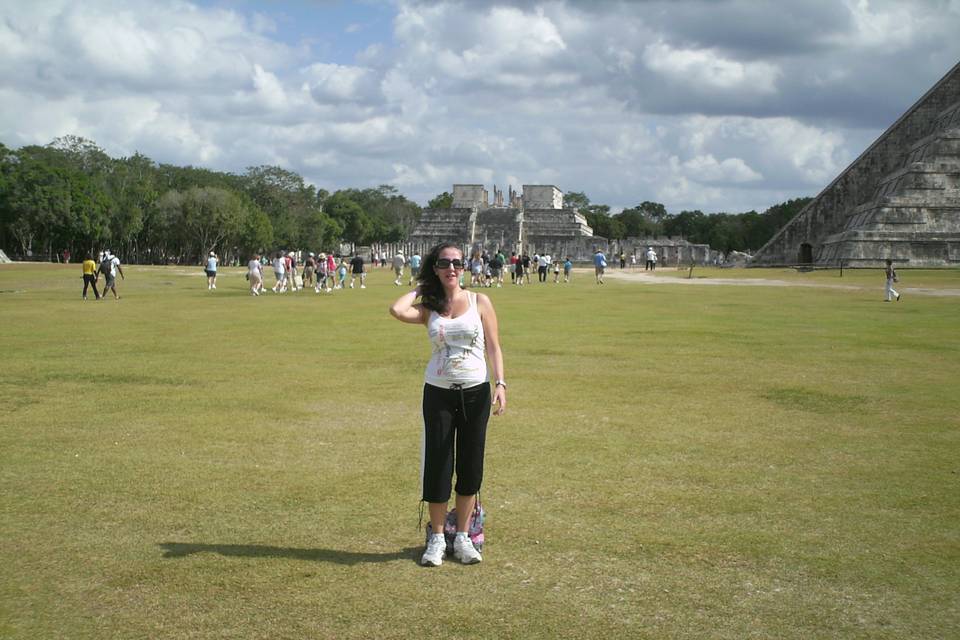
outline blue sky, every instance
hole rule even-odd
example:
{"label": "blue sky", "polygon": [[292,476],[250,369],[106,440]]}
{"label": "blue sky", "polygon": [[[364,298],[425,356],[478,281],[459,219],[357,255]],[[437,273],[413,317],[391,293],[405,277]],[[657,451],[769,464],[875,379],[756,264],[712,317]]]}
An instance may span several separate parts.
{"label": "blue sky", "polygon": [[325,0],[290,2],[259,2],[252,0],[237,1],[217,0],[205,0],[197,5],[242,13],[254,22],[256,15],[267,17],[275,27],[275,37],[293,47],[298,47],[303,44],[309,45],[315,56],[326,61],[342,64],[352,64],[358,54],[374,43],[390,43],[392,35],[392,21],[396,13],[396,5],[387,1],[349,2],[337,0]]}
{"label": "blue sky", "polygon": [[345,2],[90,0],[0,1],[0,141],[10,147],[47,143],[67,133],[92,139],[114,157],[140,152],[156,161],[236,172],[258,165],[282,165],[327,190],[391,184],[420,204],[457,183],[495,185],[552,184],[618,210],[648,200],[664,203],[670,213],[692,208],[708,212],[760,210],[793,197],[816,194],[960,59],[960,0],[810,0],[787,2],[712,0],[454,2],[405,0]]}

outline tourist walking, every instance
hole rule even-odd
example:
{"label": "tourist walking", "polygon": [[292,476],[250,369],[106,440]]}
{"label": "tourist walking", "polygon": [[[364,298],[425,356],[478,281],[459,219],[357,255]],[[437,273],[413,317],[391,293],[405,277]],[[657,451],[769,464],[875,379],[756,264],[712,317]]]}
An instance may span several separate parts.
{"label": "tourist walking", "polygon": [[488,266],[490,273],[490,281],[488,286],[493,286],[495,282],[496,287],[501,288],[503,283],[503,274],[502,272],[504,260],[504,256],[499,251],[491,257]]}
{"label": "tourist walking", "polygon": [[101,298],[97,288],[97,264],[92,258],[90,253],[87,253],[82,264],[83,286],[82,299],[87,301],[87,295],[88,287],[92,287],[93,292],[97,301]]}
{"label": "tourist walking", "polygon": [[477,287],[482,285],[483,262],[479,253],[480,252],[475,252],[469,262],[469,268],[471,276],[470,283],[470,287]]}
{"label": "tourist walking", "polygon": [[564,283],[568,283],[570,280],[573,265],[570,256],[567,256],[563,266],[564,274]]}
{"label": "tourist walking", "polygon": [[252,296],[259,296],[263,287],[263,279],[262,268],[259,254],[254,254],[248,263],[248,269],[247,278],[249,282],[250,290]]}
{"label": "tourist walking", "polygon": [[284,257],[286,272],[286,280],[290,288],[293,292],[297,292],[302,284],[302,278],[300,279],[300,283],[297,282],[298,276],[297,266],[295,254],[292,250]]}
{"label": "tourist walking", "polygon": [[[462,289],[460,279],[464,267],[462,251],[455,244],[445,243],[434,247],[424,261],[418,288],[396,299],[389,312],[401,322],[425,325],[432,348],[432,355],[426,367],[422,405],[423,421],[422,500],[427,502],[432,532],[420,562],[425,566],[440,566],[445,555],[446,545],[443,531],[452,489],[456,492],[456,534],[454,542],[454,556],[465,565],[479,563],[483,559],[468,536],[468,527],[482,482],[486,431],[492,404],[494,415],[502,414],[506,407],[506,383],[496,315],[490,299],[485,295]],[[493,401],[488,373],[488,361],[494,378]],[[456,485],[451,487],[455,471]]]}
{"label": "tourist walking", "polygon": [[328,280],[326,284],[326,292],[330,293],[337,284],[337,261],[332,251],[326,255],[327,265],[327,276]]}
{"label": "tourist walking", "polygon": [[395,286],[399,286],[402,284],[403,270],[406,261],[402,251],[398,251],[392,260],[392,265],[396,277],[394,281]]}
{"label": "tourist walking", "polygon": [[215,290],[216,288],[217,269],[219,260],[214,251],[210,251],[206,263],[205,271],[208,281],[208,290]]}
{"label": "tourist walking", "polygon": [[898,282],[898,276],[892,264],[892,260],[888,259],[886,261],[885,275],[886,277],[885,302],[890,302],[895,298],[898,302],[902,295],[895,290],[894,291],[893,284]]}
{"label": "tourist walking", "polygon": [[356,252],[350,262],[351,270],[351,277],[349,287],[353,290],[355,281],[359,276],[360,282],[360,288],[365,290],[365,277],[366,275],[364,261],[362,257]]}
{"label": "tourist walking", "polygon": [[648,247],[645,253],[645,270],[655,270],[656,262],[657,258],[656,253],[652,248],[653,247]]}
{"label": "tourist walking", "polygon": [[594,260],[596,283],[601,285],[604,284],[603,278],[607,262],[604,253],[598,249],[594,256]]}
{"label": "tourist walking", "polygon": [[418,251],[415,250],[413,255],[410,258],[410,278],[407,286],[412,286],[414,281],[418,279],[420,271],[422,259]]}
{"label": "tourist walking", "polygon": [[312,286],[316,289],[314,285],[314,275],[317,268],[317,264],[315,256],[313,252],[310,252],[304,263],[303,274],[302,281],[303,279],[303,288],[305,289]]}
{"label": "tourist walking", "polygon": [[327,287],[328,268],[327,264],[327,255],[321,252],[316,258],[315,263],[315,292],[318,293],[325,291],[329,291]]}
{"label": "tourist walking", "polygon": [[541,284],[547,282],[547,277],[548,271],[550,264],[550,258],[549,254],[539,255],[538,262],[538,279]]}
{"label": "tourist walking", "polygon": [[115,300],[121,299],[116,288],[116,277],[118,273],[121,277],[121,279],[126,280],[122,270],[119,258],[111,254],[110,250],[104,250],[104,258],[99,267],[100,272],[105,276],[105,283],[101,295],[101,299],[105,299],[108,290],[112,292]]}
{"label": "tourist walking", "polygon": [[341,257],[339,265],[336,271],[337,275],[337,284],[335,285],[335,289],[344,289],[346,286],[346,278],[348,271],[348,266],[345,258]]}
{"label": "tourist walking", "polygon": [[282,251],[278,251],[275,256],[272,264],[276,280],[276,283],[272,290],[277,293],[281,293],[285,291],[286,287],[286,268],[285,257]]}

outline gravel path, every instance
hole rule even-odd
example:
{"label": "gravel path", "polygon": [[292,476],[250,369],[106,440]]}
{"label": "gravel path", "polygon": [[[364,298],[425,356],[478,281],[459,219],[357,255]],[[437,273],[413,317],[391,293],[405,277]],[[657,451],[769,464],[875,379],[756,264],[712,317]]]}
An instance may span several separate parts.
{"label": "gravel path", "polygon": [[[604,278],[637,282],[643,284],[717,285],[807,287],[841,290],[878,290],[882,296],[883,288],[882,282],[875,287],[868,287],[857,285],[849,285],[799,282],[776,279],[753,278],[749,279],[731,278],[690,278],[675,276],[654,276],[641,272],[633,272],[608,269]],[[960,289],[942,289],[898,287],[899,291],[904,294],[946,297],[960,297]]]}

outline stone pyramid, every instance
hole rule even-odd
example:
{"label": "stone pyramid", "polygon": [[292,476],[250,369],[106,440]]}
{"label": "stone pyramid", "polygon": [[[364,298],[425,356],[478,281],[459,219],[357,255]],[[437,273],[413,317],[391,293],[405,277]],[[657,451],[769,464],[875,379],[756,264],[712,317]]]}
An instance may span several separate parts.
{"label": "stone pyramid", "polygon": [[889,258],[901,265],[923,267],[960,266],[960,67],[959,63],[792,220],[754,255],[751,266],[806,264],[825,266],[877,267]]}

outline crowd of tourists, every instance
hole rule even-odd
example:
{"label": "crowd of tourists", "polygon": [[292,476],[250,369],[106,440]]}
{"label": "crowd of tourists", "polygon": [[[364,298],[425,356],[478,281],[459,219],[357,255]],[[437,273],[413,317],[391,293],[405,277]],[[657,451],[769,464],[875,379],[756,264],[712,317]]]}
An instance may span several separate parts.
{"label": "crowd of tourists", "polygon": [[[278,294],[311,290],[318,294],[329,294],[342,289],[366,289],[367,263],[359,253],[348,256],[322,252],[318,254],[310,251],[302,260],[295,251],[278,251],[271,257],[254,254],[248,262],[246,277],[248,281],[251,295],[258,296],[268,291]],[[401,286],[406,267],[410,268],[408,284],[412,286],[419,274],[421,258],[417,252],[408,259],[399,251],[391,261],[396,275],[394,285]],[[266,288],[264,271],[272,268],[275,283],[270,288]],[[385,268],[386,264],[376,254],[371,257],[371,265]]]}
{"label": "crowd of tourists", "polygon": [[[305,258],[292,251],[277,251],[272,257],[255,254],[248,263],[246,277],[249,282],[251,295],[257,296],[269,291],[279,294],[313,289],[315,293],[331,293],[340,289],[366,288],[368,264],[360,253],[347,256],[331,253],[308,253]],[[530,256],[525,253],[511,252],[509,258],[502,252],[475,251],[465,262],[461,278],[461,286],[475,288],[503,287],[508,273],[512,285],[522,286],[531,282],[532,273],[536,273],[538,282],[567,283],[571,281],[573,269],[572,257],[555,258],[548,254]],[[394,272],[393,285],[402,286],[405,279],[410,287],[419,277],[422,258],[417,250],[409,258],[400,250],[389,259],[385,253],[371,253],[369,264],[374,268],[392,268]],[[216,269],[213,253],[206,267],[211,289],[215,289]],[[267,287],[265,274],[272,268],[274,278],[272,287]]]}

